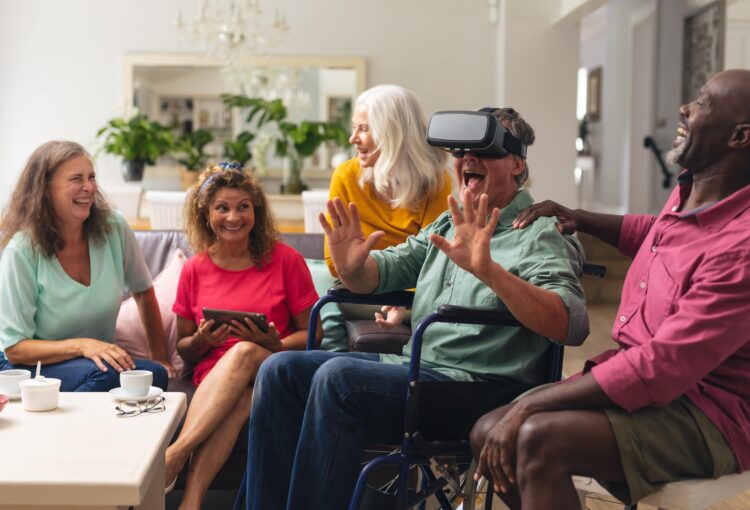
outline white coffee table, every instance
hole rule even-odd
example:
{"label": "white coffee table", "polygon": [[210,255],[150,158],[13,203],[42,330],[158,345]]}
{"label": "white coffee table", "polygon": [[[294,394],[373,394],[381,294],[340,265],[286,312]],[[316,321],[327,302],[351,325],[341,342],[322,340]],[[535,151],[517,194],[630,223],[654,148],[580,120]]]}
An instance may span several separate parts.
{"label": "white coffee table", "polygon": [[0,464],[0,508],[49,508],[68,509],[72,508],[109,509],[132,506],[150,510],[164,508],[164,452],[186,409],[185,393],[164,393],[166,411],[125,418],[117,416],[115,410],[117,403],[109,393],[60,393],[60,406],[54,411],[36,413],[23,411],[20,401],[10,402],[0,414],[0,443],[2,447],[2,460]]}

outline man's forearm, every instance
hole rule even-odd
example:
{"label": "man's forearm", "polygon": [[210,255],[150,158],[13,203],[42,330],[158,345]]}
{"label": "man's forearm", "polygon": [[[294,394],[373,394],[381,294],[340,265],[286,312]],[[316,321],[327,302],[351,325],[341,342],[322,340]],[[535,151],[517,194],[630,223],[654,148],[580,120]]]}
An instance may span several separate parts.
{"label": "man's forearm", "polygon": [[528,396],[520,401],[528,410],[530,414],[541,412],[546,412],[579,409],[592,409],[613,408],[618,407],[601,388],[592,374],[588,373],[578,378],[550,386]]}
{"label": "man's forearm", "polygon": [[619,243],[619,239],[623,221],[623,216],[595,213],[578,209],[572,212],[574,212],[578,230],[589,234],[613,246],[617,247]]}
{"label": "man's forearm", "polygon": [[354,293],[365,294],[371,293],[377,289],[379,282],[379,270],[377,264],[373,258],[368,256],[363,266],[355,270],[343,272],[337,268],[339,276],[344,286]]}
{"label": "man's forearm", "polygon": [[493,262],[487,272],[476,276],[495,292],[514,316],[526,327],[539,334],[563,343],[567,339],[569,319],[567,310],[559,295],[552,291],[538,287],[510,273],[499,264]]}

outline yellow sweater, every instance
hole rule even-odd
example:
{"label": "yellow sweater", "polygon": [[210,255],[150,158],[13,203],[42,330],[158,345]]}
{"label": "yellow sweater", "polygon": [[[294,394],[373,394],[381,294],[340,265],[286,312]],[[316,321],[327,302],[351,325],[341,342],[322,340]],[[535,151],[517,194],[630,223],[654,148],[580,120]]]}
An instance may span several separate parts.
{"label": "yellow sweater", "polygon": [[[436,195],[425,199],[416,212],[403,208],[395,208],[378,198],[372,185],[367,183],[364,190],[358,185],[361,171],[359,159],[355,157],[337,167],[332,175],[329,194],[330,199],[338,197],[346,204],[352,202],[356,204],[359,210],[362,229],[365,237],[378,230],[384,231],[385,235],[375,244],[375,249],[381,249],[404,242],[408,236],[418,233],[421,228],[431,223],[447,209],[447,198],[451,193],[452,186],[450,176],[446,170],[443,186]],[[327,241],[325,247],[325,260],[332,274],[337,276],[330,257]]]}

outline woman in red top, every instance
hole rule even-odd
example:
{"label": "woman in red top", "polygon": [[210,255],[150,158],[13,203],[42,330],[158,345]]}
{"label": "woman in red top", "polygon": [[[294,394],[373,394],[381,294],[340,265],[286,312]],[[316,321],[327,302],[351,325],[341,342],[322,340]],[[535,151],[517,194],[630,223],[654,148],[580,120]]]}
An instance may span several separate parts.
{"label": "woman in red top", "polygon": [[[197,387],[179,437],[166,451],[166,481],[173,482],[192,454],[182,508],[199,508],[208,486],[228,456],[242,427],[249,418],[253,382],[261,362],[276,351],[304,348],[311,309],[317,298],[311,276],[301,255],[280,241],[266,198],[257,182],[234,163],[222,163],[205,170],[187,198],[185,210],[187,236],[196,253],[183,268],[173,309],[177,315],[178,351],[185,360],[194,363],[193,381]],[[269,332],[264,333],[250,319],[214,328],[214,321],[203,319],[203,307],[266,314]],[[322,332],[319,328],[317,338],[321,340]]]}

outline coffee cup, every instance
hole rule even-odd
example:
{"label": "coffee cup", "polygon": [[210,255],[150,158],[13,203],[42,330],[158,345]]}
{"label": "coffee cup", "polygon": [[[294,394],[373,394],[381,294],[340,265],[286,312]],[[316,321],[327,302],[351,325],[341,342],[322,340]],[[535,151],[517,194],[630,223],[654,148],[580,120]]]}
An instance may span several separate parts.
{"label": "coffee cup", "polygon": [[151,387],[153,380],[153,376],[152,372],[145,370],[129,370],[120,373],[120,387],[121,385],[123,395],[127,397],[142,397],[147,396]]}
{"label": "coffee cup", "polygon": [[0,394],[13,395],[17,395],[21,393],[21,389],[20,384],[22,380],[30,379],[32,373],[28,370],[18,369],[11,369],[13,370],[0,371]]}
{"label": "coffee cup", "polygon": [[58,406],[61,380],[54,378],[36,377],[38,378],[24,380],[20,382],[21,392],[21,397],[23,409],[27,411],[47,411],[56,409]]}

